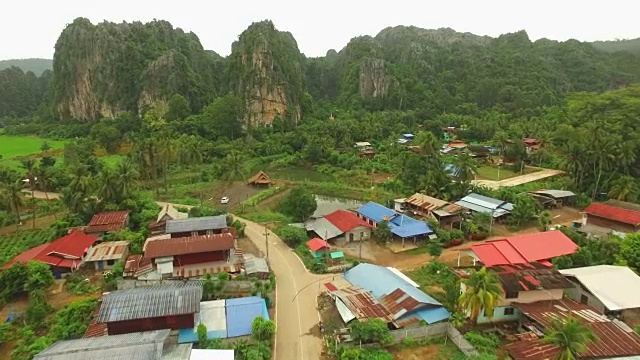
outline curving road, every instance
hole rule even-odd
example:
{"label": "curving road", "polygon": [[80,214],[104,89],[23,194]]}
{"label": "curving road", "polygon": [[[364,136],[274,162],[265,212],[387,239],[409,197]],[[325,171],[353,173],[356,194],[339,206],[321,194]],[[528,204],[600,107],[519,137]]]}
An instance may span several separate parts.
{"label": "curving road", "polygon": [[[273,356],[274,360],[289,360],[293,359],[306,360],[317,360],[321,358],[322,346],[322,341],[318,335],[318,316],[316,299],[321,290],[324,279],[330,279],[328,275],[317,275],[309,273],[295,253],[276,235],[268,230],[269,264],[277,278],[276,288],[275,321],[277,326],[276,339]],[[234,216],[235,218],[247,224],[245,233],[263,253],[266,253],[265,226]]]}

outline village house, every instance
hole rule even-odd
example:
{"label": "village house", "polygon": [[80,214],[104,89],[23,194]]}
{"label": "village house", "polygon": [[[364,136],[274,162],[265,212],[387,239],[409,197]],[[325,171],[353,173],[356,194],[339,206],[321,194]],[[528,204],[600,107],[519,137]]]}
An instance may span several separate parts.
{"label": "village house", "polygon": [[31,261],[37,261],[49,265],[55,277],[59,278],[78,269],[84,262],[86,256],[91,247],[98,241],[97,237],[79,232],[75,232],[49,243],[43,244],[28,250],[20,254],[4,265],[5,269],[10,267],[16,263],[27,263]]}
{"label": "village house", "polygon": [[257,257],[251,254],[244,254],[244,273],[248,276],[265,280],[269,278],[270,270],[267,262],[265,258]]}
{"label": "village house", "polygon": [[640,354],[640,336],[628,326],[619,320],[609,318],[591,306],[578,303],[570,299],[560,299],[513,305],[523,314],[519,321],[519,329],[524,333],[519,336],[523,339],[508,345],[504,348],[513,360],[540,360],[556,358],[560,351],[558,347],[540,340],[551,326],[554,320],[562,320],[570,316],[575,318],[592,330],[597,340],[587,344],[587,350],[578,354],[576,360],[597,359],[637,359]]}
{"label": "village house", "polygon": [[500,219],[510,214],[513,209],[513,204],[507,202],[502,200],[495,199],[474,193],[471,193],[455,203],[455,204],[468,210],[472,213],[477,212],[491,215],[493,219]]}
{"label": "village house", "polygon": [[315,238],[308,241],[307,245],[310,251],[314,256],[318,260],[322,259],[323,257],[328,258],[330,257],[330,253],[331,245],[326,242],[326,241],[319,238]]}
{"label": "village house", "polygon": [[306,224],[306,229],[313,232],[320,238],[327,241],[345,241],[349,242],[366,240],[371,237],[371,230],[372,226],[352,212],[344,210],[337,210],[320,218],[314,219],[310,221]]}
{"label": "village house", "polygon": [[525,138],[521,141],[523,141],[527,154],[530,154],[540,149],[542,145],[542,144],[541,140],[534,138]]}
{"label": "village house", "polygon": [[582,221],[580,225],[576,230],[585,233],[593,233],[597,235],[601,233],[608,233],[607,229],[614,233],[623,234],[636,232],[640,231],[640,210],[623,202],[610,202],[606,203],[591,203],[582,213]]}
{"label": "village house", "polygon": [[411,326],[417,326],[422,321],[431,324],[447,320],[451,315],[439,302],[417,288],[418,285],[396,269],[383,267],[378,265],[362,263],[349,270],[340,278],[324,284],[325,288],[334,299],[340,315],[345,323],[358,319],[363,320],[375,318],[382,319],[394,328],[401,328]]}
{"label": "village house", "polygon": [[640,323],[640,277],[627,266],[597,265],[587,267],[559,270],[572,284],[572,288],[566,291],[567,295],[576,301],[593,307],[606,315],[617,317],[631,323]]}
{"label": "village house", "polygon": [[[463,208],[457,205],[419,193],[415,193],[415,194],[405,199],[399,199],[395,200],[396,204],[400,203],[399,208],[403,211],[411,212],[415,215],[436,220],[442,225],[450,225],[460,221],[460,215],[462,212]],[[394,210],[398,210],[397,206]]]}
{"label": "village house", "polygon": [[204,235],[219,234],[225,232],[227,229],[227,219],[225,215],[221,215],[217,216],[209,216],[176,220],[166,220],[166,233],[170,234],[171,238],[179,238],[191,236]]}
{"label": "village house", "polygon": [[417,220],[376,203],[370,202],[357,209],[357,213],[358,217],[364,220],[375,229],[380,222],[387,222],[392,234],[397,238],[401,238],[403,247],[406,239],[412,240],[415,244],[418,240],[423,240],[427,238],[435,238],[434,232],[425,222]]}
{"label": "village house", "polygon": [[462,259],[461,256],[464,253],[470,256],[475,267],[478,261],[487,268],[504,265],[528,264],[533,262],[537,262],[548,267],[552,267],[551,259],[558,257],[575,253],[579,249],[576,244],[559,230],[551,231],[507,237],[503,239],[490,240],[483,243],[477,244],[461,249],[458,254],[458,267],[460,267]]}
{"label": "village house", "polygon": [[[514,303],[527,303],[545,300],[555,300],[562,299],[564,290],[573,286],[557,269],[535,262],[495,266],[488,268],[498,276],[503,289],[503,297],[501,301],[494,309],[491,318],[482,310],[477,319],[477,324],[516,321],[521,315],[518,309],[514,307]],[[468,278],[474,268],[458,268],[453,271],[462,279]],[[461,283],[461,294],[467,290],[465,284]]]}
{"label": "village house", "polygon": [[373,158],[374,157],[376,152],[370,142],[356,142],[354,147],[358,150],[358,155],[361,157]]}
{"label": "village house", "polygon": [[85,259],[85,263],[89,264],[89,266],[93,267],[98,271],[112,269],[116,262],[127,258],[129,242],[127,241],[111,241],[109,242],[104,242],[96,245],[90,249]]}
{"label": "village house", "polygon": [[536,190],[527,192],[534,197],[542,206],[546,208],[557,207],[561,207],[566,205],[573,200],[576,195],[573,192],[564,190]]}
{"label": "village house", "polygon": [[200,309],[200,303],[202,296],[202,284],[195,282],[184,282],[182,283],[166,284],[115,291],[108,293],[103,296],[96,322],[106,324],[108,335],[114,335],[165,329],[176,330],[195,327],[195,315]]}
{"label": "village house", "polygon": [[259,172],[249,179],[247,182],[249,185],[258,186],[268,186],[272,184],[272,182],[268,175],[264,172],[263,171],[259,171]]}
{"label": "village house", "polygon": [[93,235],[100,238],[109,232],[116,232],[125,229],[128,225],[130,211],[115,211],[111,212],[104,212],[96,214],[92,217],[88,225],[84,227],[77,228],[77,230],[89,235]]}
{"label": "village house", "polygon": [[149,224],[148,227],[151,235],[164,234],[166,230],[166,222],[169,220],[180,220],[188,218],[188,214],[180,212],[171,204],[165,204],[162,208],[159,213],[156,221]]}
{"label": "village house", "polygon": [[255,318],[262,317],[269,321],[269,316],[265,299],[257,296],[251,296],[247,297],[223,299],[217,300],[200,302],[199,310],[195,315],[195,321],[193,327],[179,329],[178,341],[180,344],[187,343],[194,343],[198,341],[197,328],[199,324],[204,324],[207,329],[207,338],[212,339],[216,338],[223,339],[246,337],[251,335],[251,325]]}
{"label": "village house", "polygon": [[144,258],[149,259],[153,265],[152,271],[139,275],[137,279],[146,280],[151,280],[165,278],[187,278],[203,276],[208,273],[218,273],[224,271],[230,273],[240,272],[242,268],[242,252],[236,248],[237,244],[233,234],[228,233],[201,235],[153,241],[145,243]]}

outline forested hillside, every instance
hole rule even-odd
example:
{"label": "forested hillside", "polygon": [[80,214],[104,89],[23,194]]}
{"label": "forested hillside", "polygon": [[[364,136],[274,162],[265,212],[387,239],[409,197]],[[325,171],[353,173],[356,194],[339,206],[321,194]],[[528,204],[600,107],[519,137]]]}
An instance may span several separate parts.
{"label": "forested hillside", "polygon": [[44,72],[48,70],[52,70],[53,66],[53,60],[49,59],[31,58],[29,59],[20,59],[0,60],[0,70],[12,67],[18,67],[26,72],[30,71],[39,76]]}
{"label": "forested hillside", "polygon": [[595,48],[603,51],[610,52],[615,52],[624,51],[632,53],[640,56],[640,37],[635,39],[620,40],[608,41],[597,41],[592,43]]}
{"label": "forested hillside", "polygon": [[[180,145],[199,150],[197,155],[164,154],[168,159],[181,156],[186,163],[223,160],[215,173],[251,159],[281,157],[300,166],[312,166],[355,182],[366,171],[383,171],[397,175],[392,186],[397,190],[431,189],[443,197],[453,197],[464,189],[442,190],[449,177],[431,163],[426,171],[418,155],[388,147],[403,131],[431,133],[428,143],[443,137],[442,128],[450,126],[461,128],[456,137],[464,141],[497,146],[513,161],[564,169],[570,174],[570,186],[593,197],[617,184],[637,187],[640,165],[640,150],[637,129],[639,88],[632,84],[640,82],[640,57],[628,52],[604,52],[592,44],[576,41],[557,42],[544,39],[532,42],[524,31],[493,38],[445,29],[430,30],[403,26],[385,28],[378,35],[355,37],[339,51],[329,50],[325,57],[307,58],[301,53],[292,34],[279,31],[270,20],[254,23],[233,43],[231,55],[225,58],[203,48],[196,35],[174,28],[165,21],[93,24],[81,17],[67,26],[56,43],[53,72],[39,76],[13,68],[0,71],[0,115],[7,134],[35,134],[51,137],[90,137],[110,154],[125,144],[137,154],[144,178],[153,179],[169,169],[158,169],[158,145],[179,139]],[[362,162],[348,151],[356,140],[377,143],[381,154],[372,161]],[[520,140],[525,137],[541,138],[545,148],[532,156],[525,154]],[[243,171],[237,167],[235,177]]]}

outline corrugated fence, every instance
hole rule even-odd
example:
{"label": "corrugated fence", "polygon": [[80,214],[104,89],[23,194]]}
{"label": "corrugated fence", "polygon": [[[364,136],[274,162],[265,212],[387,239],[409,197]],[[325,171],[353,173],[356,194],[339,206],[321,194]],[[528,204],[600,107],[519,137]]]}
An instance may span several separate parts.
{"label": "corrugated fence", "polygon": [[430,325],[391,331],[391,333],[396,343],[408,338],[418,339],[428,337],[440,336],[444,335],[454,343],[465,355],[470,356],[479,355],[478,351],[471,345],[455,327],[448,323],[438,323]]}

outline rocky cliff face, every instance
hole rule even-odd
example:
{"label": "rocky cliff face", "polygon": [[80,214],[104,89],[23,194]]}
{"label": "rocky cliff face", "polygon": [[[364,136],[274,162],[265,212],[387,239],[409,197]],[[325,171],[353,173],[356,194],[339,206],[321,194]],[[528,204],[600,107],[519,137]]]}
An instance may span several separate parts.
{"label": "rocky cliff face", "polygon": [[301,104],[305,91],[303,77],[303,58],[291,34],[276,30],[270,20],[252,24],[233,45],[230,60],[231,88],[243,97],[246,104],[245,120],[248,126],[271,124],[278,115],[296,122],[301,119]]}
{"label": "rocky cliff face", "polygon": [[389,74],[384,60],[380,59],[365,58],[360,65],[359,92],[362,98],[383,98],[388,95],[389,91],[392,87],[397,85],[397,81]]}
{"label": "rocky cliff face", "polygon": [[59,117],[90,121],[106,117],[114,117],[125,111],[138,112],[143,108],[167,101],[173,94],[181,94],[191,101],[194,108],[202,107],[202,98],[207,97],[211,85],[202,80],[209,68],[208,60],[215,61],[202,48],[196,36],[173,28],[168,22],[156,21],[149,23],[102,23],[94,26],[89,20],[79,18],[65,28],[57,41],[54,59],[54,76],[52,81],[54,93],[53,106]]}

